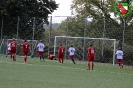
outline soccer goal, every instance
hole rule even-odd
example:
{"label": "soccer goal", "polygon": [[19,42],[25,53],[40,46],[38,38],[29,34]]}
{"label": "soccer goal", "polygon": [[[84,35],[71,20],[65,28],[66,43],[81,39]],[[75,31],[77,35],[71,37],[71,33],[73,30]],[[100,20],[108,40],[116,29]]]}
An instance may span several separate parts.
{"label": "soccer goal", "polygon": [[[5,55],[7,55],[7,51],[8,45],[12,40],[13,39],[3,39],[0,46],[0,54]],[[32,56],[33,58],[35,51],[36,53],[36,46],[38,41],[36,40],[28,40],[26,41],[30,43],[30,47],[32,52],[30,52],[29,51],[28,56]],[[16,54],[19,56],[23,56],[22,48],[21,44],[25,41],[21,39],[15,39],[17,43],[17,50]]]}
{"label": "soccer goal", "polygon": [[96,53],[95,61],[97,62],[108,63],[112,63],[114,66],[115,60],[115,55],[116,43],[116,39],[100,38],[96,38],[82,37],[78,37],[62,36],[55,36],[54,43],[54,54],[57,58],[58,52],[58,48],[60,45],[61,43],[65,48],[65,59],[69,59],[68,50],[68,49],[72,44],[76,50],[75,55],[75,59],[80,60],[87,60],[88,54],[87,50],[90,44],[92,44],[95,49]]}

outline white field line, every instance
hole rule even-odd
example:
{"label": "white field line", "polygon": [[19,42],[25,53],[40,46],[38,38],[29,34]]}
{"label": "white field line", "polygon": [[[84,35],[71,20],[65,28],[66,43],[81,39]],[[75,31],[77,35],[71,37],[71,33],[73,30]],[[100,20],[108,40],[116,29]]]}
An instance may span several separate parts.
{"label": "white field line", "polygon": [[[114,64],[108,63],[100,63],[94,62],[95,66],[101,66],[112,67],[110,68],[114,67],[118,67],[118,64],[112,65]],[[74,61],[77,62],[79,64],[86,64],[87,66],[87,61],[76,61],[78,60]],[[133,66],[128,66],[124,65],[124,68],[128,69],[133,70]],[[66,63],[72,63],[71,60],[67,59],[65,59],[64,62],[64,63],[68,62]],[[39,57],[35,57],[34,59],[39,59]],[[24,56],[19,56],[22,58]],[[30,57],[27,59],[32,59]],[[48,60],[48,59],[47,58],[47,60]],[[57,61],[57,60],[56,59],[56,61]]]}
{"label": "white field line", "polygon": [[[35,66],[36,65],[41,66],[45,66],[55,68],[55,67],[58,68],[68,69],[79,70],[85,70],[87,69],[76,68],[68,67],[62,66],[64,65],[55,66],[47,65],[33,64],[28,64],[27,62],[27,64],[16,62],[15,63],[13,62],[0,61],[0,63],[14,64],[19,64],[30,65],[34,65]],[[127,73],[113,72],[109,71],[97,70],[89,70],[90,72],[94,72],[92,71],[97,72],[106,73],[104,72],[108,73],[122,75],[126,75],[133,76],[133,72],[132,74]]]}
{"label": "white field line", "polygon": [[[114,67],[118,67],[118,64],[112,65],[114,64],[104,63],[100,63],[94,62],[94,65],[97,66],[101,66],[112,67],[110,68]],[[75,61],[79,63],[77,64],[86,64],[87,66],[88,62],[86,61],[87,62],[83,61]],[[130,69],[133,69],[133,66],[128,66],[124,65],[124,68],[132,70]],[[65,61],[68,63],[73,63],[68,60]]]}

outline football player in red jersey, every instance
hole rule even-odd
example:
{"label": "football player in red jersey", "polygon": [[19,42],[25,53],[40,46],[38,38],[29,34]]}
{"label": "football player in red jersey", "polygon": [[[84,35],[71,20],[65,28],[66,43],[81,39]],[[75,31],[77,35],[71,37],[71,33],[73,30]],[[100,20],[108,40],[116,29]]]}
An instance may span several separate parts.
{"label": "football player in red jersey", "polygon": [[94,63],[95,51],[93,47],[92,46],[91,44],[88,49],[88,66],[87,70],[90,70],[90,62],[92,62],[92,69],[93,71]]}
{"label": "football player in red jersey", "polygon": [[20,45],[22,45],[22,49],[24,57],[24,62],[26,65],[27,59],[27,55],[30,49],[30,45],[27,41],[26,38],[23,43]]}
{"label": "football player in red jersey", "polygon": [[17,43],[15,40],[15,39],[14,37],[11,43],[10,41],[10,45],[12,57],[13,61],[16,61],[16,55]]}
{"label": "football player in red jersey", "polygon": [[61,45],[63,44],[61,44],[58,49],[58,59],[61,64],[63,64],[64,60],[64,58],[65,48]]}

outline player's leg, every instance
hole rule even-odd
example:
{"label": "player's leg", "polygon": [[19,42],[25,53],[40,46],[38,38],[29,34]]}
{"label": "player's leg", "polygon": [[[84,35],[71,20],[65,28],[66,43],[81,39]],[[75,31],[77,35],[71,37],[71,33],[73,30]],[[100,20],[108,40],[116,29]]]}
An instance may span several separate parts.
{"label": "player's leg", "polygon": [[15,51],[13,50],[11,50],[12,56],[12,60],[15,61]]}
{"label": "player's leg", "polygon": [[90,60],[91,62],[90,57],[88,57],[88,65],[87,63],[88,67],[87,70],[90,70]]}
{"label": "player's leg", "polygon": [[76,64],[74,59],[74,55],[72,55],[72,61],[75,65]]}
{"label": "player's leg", "polygon": [[14,54],[14,59],[16,62],[16,51]]}
{"label": "player's leg", "polygon": [[6,56],[7,58],[7,55],[10,53],[7,53]]}
{"label": "player's leg", "polygon": [[16,61],[16,53],[12,53],[12,57],[13,61]]}
{"label": "player's leg", "polygon": [[9,53],[9,51],[7,51],[6,56],[6,58]]}
{"label": "player's leg", "polygon": [[120,70],[121,68],[121,64],[120,59],[117,59]]}
{"label": "player's leg", "polygon": [[10,53],[12,51],[8,50],[7,51],[6,58]]}
{"label": "player's leg", "polygon": [[28,52],[23,52],[24,54],[24,64],[28,63],[27,62],[27,56]]}
{"label": "player's leg", "polygon": [[10,51],[10,57],[12,60],[12,53]]}
{"label": "player's leg", "polygon": [[43,58],[41,56],[41,52],[39,51],[38,50],[38,54],[41,62],[41,58]]}
{"label": "player's leg", "polygon": [[40,60],[41,62],[42,57],[43,56],[39,55]]}
{"label": "player's leg", "polygon": [[94,57],[95,56],[91,57],[92,65],[92,71],[94,67]]}
{"label": "player's leg", "polygon": [[88,59],[88,66],[87,70],[90,70],[90,61]]}
{"label": "player's leg", "polygon": [[12,58],[14,62],[15,57],[14,59],[14,53],[12,53]]}
{"label": "player's leg", "polygon": [[16,49],[14,49],[13,52],[13,58],[15,62],[16,60]]}
{"label": "player's leg", "polygon": [[62,65],[64,62],[64,54],[62,54],[61,61]]}
{"label": "player's leg", "polygon": [[44,62],[44,52],[42,52],[42,57]]}
{"label": "player's leg", "polygon": [[42,55],[42,58],[44,62],[44,55]]}
{"label": "player's leg", "polygon": [[61,62],[61,58],[59,56],[58,60],[60,64]]}
{"label": "player's leg", "polygon": [[58,58],[59,63],[61,63],[61,53],[60,55],[59,53]]}
{"label": "player's leg", "polygon": [[123,59],[122,60],[121,58],[120,63],[122,69],[124,65],[123,63]]}
{"label": "player's leg", "polygon": [[24,57],[24,64],[26,64],[27,58],[25,54]]}

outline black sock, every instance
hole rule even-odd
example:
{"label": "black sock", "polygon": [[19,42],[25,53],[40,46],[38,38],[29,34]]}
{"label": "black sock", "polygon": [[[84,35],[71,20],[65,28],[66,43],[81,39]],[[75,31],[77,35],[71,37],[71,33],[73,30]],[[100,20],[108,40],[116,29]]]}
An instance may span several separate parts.
{"label": "black sock", "polygon": [[43,62],[44,60],[44,56],[42,54]]}
{"label": "black sock", "polygon": [[40,55],[40,59],[41,61],[41,57]]}
{"label": "black sock", "polygon": [[43,60],[44,58],[44,56],[42,55]]}
{"label": "black sock", "polygon": [[12,55],[11,53],[11,57],[12,59]]}
{"label": "black sock", "polygon": [[74,58],[73,60],[72,58],[72,62],[75,64]]}

